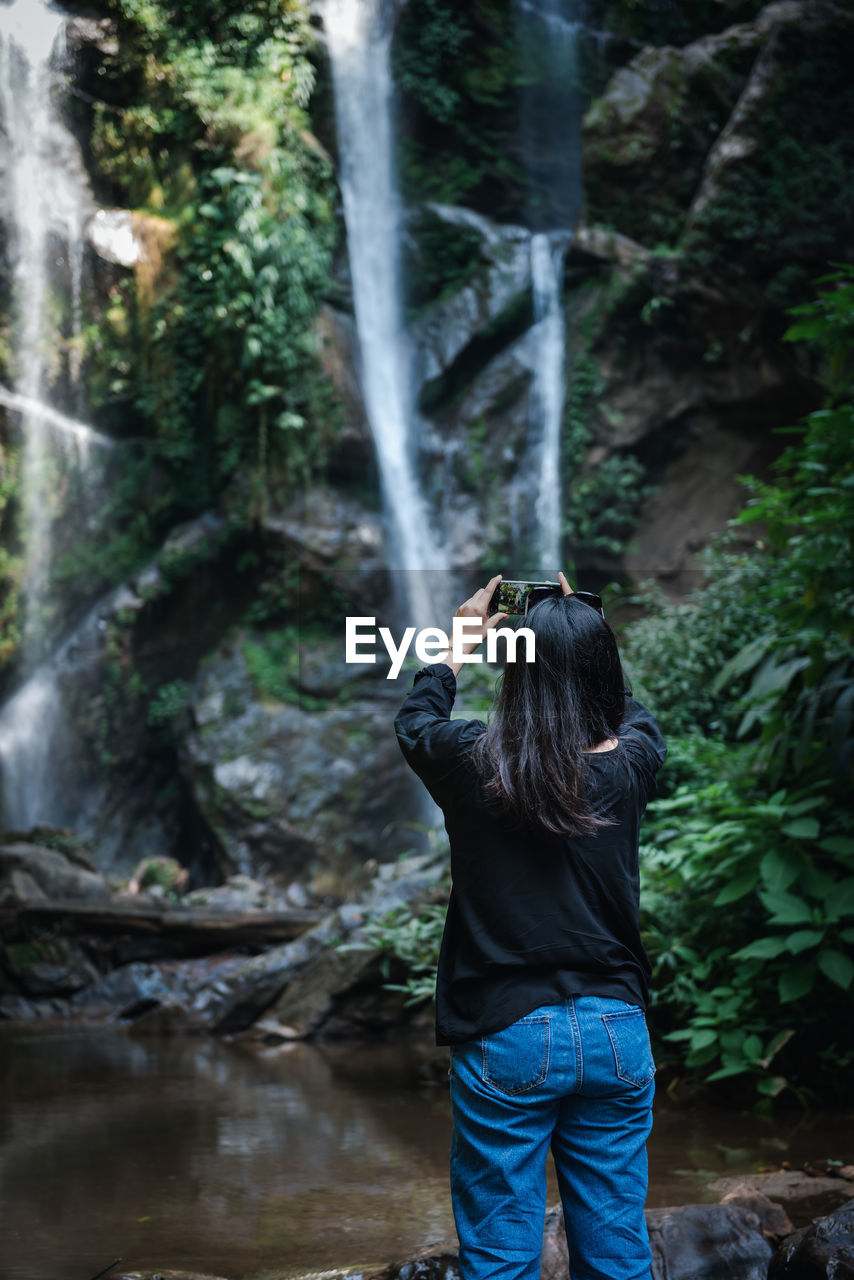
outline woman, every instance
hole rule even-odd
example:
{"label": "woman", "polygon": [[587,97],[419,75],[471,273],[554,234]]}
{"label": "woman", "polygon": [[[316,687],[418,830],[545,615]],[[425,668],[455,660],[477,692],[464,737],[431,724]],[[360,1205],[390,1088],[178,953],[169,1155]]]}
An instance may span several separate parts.
{"label": "woman", "polygon": [[[650,968],[638,930],[638,841],[641,818],[667,750],[654,720],[626,691],[614,634],[596,609],[576,598],[562,573],[562,594],[531,608],[524,622],[535,634],[535,661],[507,663],[491,723],[450,719],[460,664],[447,655],[420,671],[394,725],[405,757],[443,811],[451,849],[452,889],[437,976],[437,1043],[450,1045],[452,1111],[451,1188],[463,1280],[535,1280],[539,1276],[546,1193],[545,1159],[551,1145],[563,1204],[572,1280],[640,1280],[649,1276],[650,1252],[643,1214],[647,1180],[645,1144],[651,1125],[654,1068],[644,1014]],[[462,605],[457,615],[481,619],[481,635],[467,646],[468,653],[507,615],[486,616],[499,576]]]}

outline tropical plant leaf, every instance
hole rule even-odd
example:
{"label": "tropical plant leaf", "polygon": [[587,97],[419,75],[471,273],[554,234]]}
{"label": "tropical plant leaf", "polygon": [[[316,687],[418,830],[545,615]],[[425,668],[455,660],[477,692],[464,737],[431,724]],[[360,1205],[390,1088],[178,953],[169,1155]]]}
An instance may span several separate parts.
{"label": "tropical plant leaf", "polygon": [[781,936],[758,939],[750,943],[733,953],[733,959],[765,959],[774,958],[785,953],[789,950],[787,939]]}
{"label": "tropical plant leaf", "polygon": [[777,642],[777,636],[771,631],[756,638],[744,647],[726,662],[712,682],[712,693],[719,693],[735,678],[751,671],[761,660],[771,646]]}
{"label": "tropical plant leaf", "polygon": [[802,867],[801,859],[794,853],[772,849],[761,859],[760,868],[763,881],[770,891],[782,891],[788,888],[797,878]]}
{"label": "tropical plant leaf", "polygon": [[813,840],[818,838],[820,831],[820,824],[815,818],[803,817],[780,827],[783,833],[797,839]]}
{"label": "tropical plant leaf", "polygon": [[714,900],[715,906],[722,906],[741,899],[755,887],[759,880],[758,872],[754,871],[738,877],[719,891]]}
{"label": "tropical plant leaf", "polygon": [[812,919],[812,910],[804,900],[790,893],[763,891],[760,896],[763,903],[771,914],[773,923],[790,924],[810,923]]}
{"label": "tropical plant leaf", "polygon": [[787,937],[786,942],[787,950],[792,954],[798,954],[805,950],[820,944],[824,937],[824,931],[814,930],[800,930],[794,932]]}
{"label": "tropical plant leaf", "polygon": [[854,962],[847,956],[837,950],[826,949],[819,952],[817,960],[818,966],[829,979],[844,990],[849,988],[854,977]]}
{"label": "tropical plant leaf", "polygon": [[814,985],[815,973],[815,965],[807,963],[802,963],[787,969],[780,975],[778,982],[778,990],[781,1003],[787,1003],[801,998],[809,993]]}

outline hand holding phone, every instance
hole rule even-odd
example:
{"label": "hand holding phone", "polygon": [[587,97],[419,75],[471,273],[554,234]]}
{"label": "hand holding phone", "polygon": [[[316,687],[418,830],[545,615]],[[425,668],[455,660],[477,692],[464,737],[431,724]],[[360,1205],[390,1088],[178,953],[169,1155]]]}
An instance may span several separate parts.
{"label": "hand holding phone", "polygon": [[551,596],[558,597],[563,593],[560,582],[512,580],[500,581],[493,594],[488,605],[488,617],[500,611],[511,616],[525,615],[532,606]]}
{"label": "hand holding phone", "polygon": [[581,602],[593,607],[604,620],[604,611],[601,598],[598,594],[585,591],[573,592],[564,574],[559,572],[559,582],[511,580],[501,581],[495,589],[489,603],[487,617],[500,611],[511,616],[526,616],[529,610],[546,598],[572,595]]}

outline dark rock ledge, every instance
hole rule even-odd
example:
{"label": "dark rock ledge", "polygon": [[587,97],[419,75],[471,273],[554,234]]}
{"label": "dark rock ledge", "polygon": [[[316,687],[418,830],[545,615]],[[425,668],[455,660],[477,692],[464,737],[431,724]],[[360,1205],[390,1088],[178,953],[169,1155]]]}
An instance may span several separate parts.
{"label": "dark rock ledge", "polygon": [[[129,884],[111,882],[57,832],[44,831],[37,837],[32,833],[0,837],[0,1020],[61,1019],[123,1023],[141,1031],[192,1033],[243,1033],[266,1044],[295,1039],[373,1034],[395,1027],[412,1016],[401,994],[384,989],[387,970],[367,931],[368,922],[404,904],[439,900],[446,859],[433,853],[402,858],[394,863],[366,864],[345,902],[316,902],[295,884],[282,891],[243,875],[231,876],[224,885],[181,895],[173,889],[183,873],[173,859],[145,859]],[[157,873],[154,883],[140,887],[152,869]]]}

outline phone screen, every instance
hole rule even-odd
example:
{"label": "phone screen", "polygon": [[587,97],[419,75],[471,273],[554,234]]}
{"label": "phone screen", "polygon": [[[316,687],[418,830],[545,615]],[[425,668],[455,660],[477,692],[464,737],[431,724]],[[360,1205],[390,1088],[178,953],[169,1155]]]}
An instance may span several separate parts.
{"label": "phone screen", "polygon": [[505,580],[500,583],[493,594],[488,609],[489,616],[501,611],[511,616],[524,615],[530,607],[550,596],[561,596],[562,590],[559,583],[536,581],[523,581]]}

